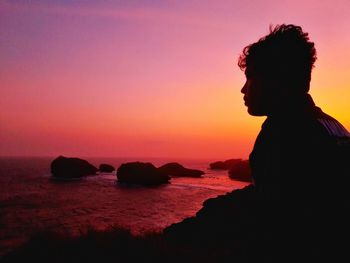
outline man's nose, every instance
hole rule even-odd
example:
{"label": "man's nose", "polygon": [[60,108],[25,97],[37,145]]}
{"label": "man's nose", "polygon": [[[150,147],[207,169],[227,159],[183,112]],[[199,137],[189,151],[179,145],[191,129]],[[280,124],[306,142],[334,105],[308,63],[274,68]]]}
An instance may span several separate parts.
{"label": "man's nose", "polygon": [[245,83],[241,90],[241,93],[244,94],[245,94],[247,89],[246,86],[247,83]]}

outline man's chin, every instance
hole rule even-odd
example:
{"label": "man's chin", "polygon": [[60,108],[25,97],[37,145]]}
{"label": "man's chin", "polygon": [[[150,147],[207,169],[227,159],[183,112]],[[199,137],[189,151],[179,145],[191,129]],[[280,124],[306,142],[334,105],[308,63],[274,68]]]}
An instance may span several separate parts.
{"label": "man's chin", "polygon": [[253,109],[249,107],[248,108],[247,110],[248,112],[251,116],[264,116],[268,115],[266,113],[262,111],[257,109]]}

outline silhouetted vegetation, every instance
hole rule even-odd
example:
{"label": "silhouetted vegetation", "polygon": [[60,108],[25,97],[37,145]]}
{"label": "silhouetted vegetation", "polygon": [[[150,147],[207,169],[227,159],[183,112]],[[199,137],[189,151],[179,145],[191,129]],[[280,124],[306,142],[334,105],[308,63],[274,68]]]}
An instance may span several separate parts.
{"label": "silhouetted vegetation", "polygon": [[54,263],[71,262],[175,262],[224,262],[234,254],[235,250],[227,250],[227,248],[216,247],[215,249],[208,250],[201,246],[192,246],[181,244],[177,244],[168,240],[160,233],[150,233],[140,236],[134,236],[127,230],[120,228],[112,228],[102,232],[91,230],[79,237],[68,237],[49,232],[41,232],[36,234],[24,245],[11,253],[7,254],[2,258],[2,262],[50,262]]}

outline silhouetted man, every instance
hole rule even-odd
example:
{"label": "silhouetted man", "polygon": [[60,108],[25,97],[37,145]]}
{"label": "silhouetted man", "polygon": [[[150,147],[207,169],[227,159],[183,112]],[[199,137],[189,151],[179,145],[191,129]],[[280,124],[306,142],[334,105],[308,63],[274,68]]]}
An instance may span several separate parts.
{"label": "silhouetted man", "polygon": [[[245,47],[238,63],[239,67],[246,72],[246,82],[241,91],[244,95],[244,101],[250,115],[267,117],[257,138],[249,159],[257,195],[263,211],[274,215],[274,219],[266,215],[266,222],[270,222],[270,227],[275,227],[280,223],[284,228],[290,227],[291,231],[288,233],[293,241],[304,242],[306,247],[320,249],[315,242],[337,242],[326,238],[340,238],[340,233],[349,222],[343,221],[345,211],[348,207],[347,188],[347,178],[350,174],[345,168],[349,163],[350,134],[338,121],[323,112],[320,108],[316,107],[311,97],[308,93],[310,86],[311,72],[316,60],[316,50],[307,33],[303,32],[301,27],[290,25],[280,25],[270,30],[269,34],[257,42]],[[293,232],[297,234],[299,238],[293,236]],[[339,223],[341,228],[334,227]],[[275,215],[276,210],[279,214]]]}

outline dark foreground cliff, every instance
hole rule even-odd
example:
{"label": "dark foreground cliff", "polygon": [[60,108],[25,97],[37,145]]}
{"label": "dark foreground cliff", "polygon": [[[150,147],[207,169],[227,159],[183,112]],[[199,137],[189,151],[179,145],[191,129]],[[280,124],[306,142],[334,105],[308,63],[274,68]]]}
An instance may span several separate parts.
{"label": "dark foreground cliff", "polygon": [[2,262],[317,262],[329,257],[330,262],[346,262],[348,233],[344,227],[347,223],[345,218],[340,216],[340,207],[335,205],[333,210],[325,209],[312,213],[313,207],[309,204],[301,205],[297,197],[292,204],[285,203],[284,207],[279,203],[264,202],[261,195],[257,193],[253,186],[248,187],[205,201],[203,207],[195,216],[166,228],[163,233],[153,233],[142,236],[133,236],[126,230],[118,228],[112,228],[107,231],[99,232],[92,230],[78,237],[67,237],[47,232],[38,233],[34,236],[23,246],[2,258]]}

